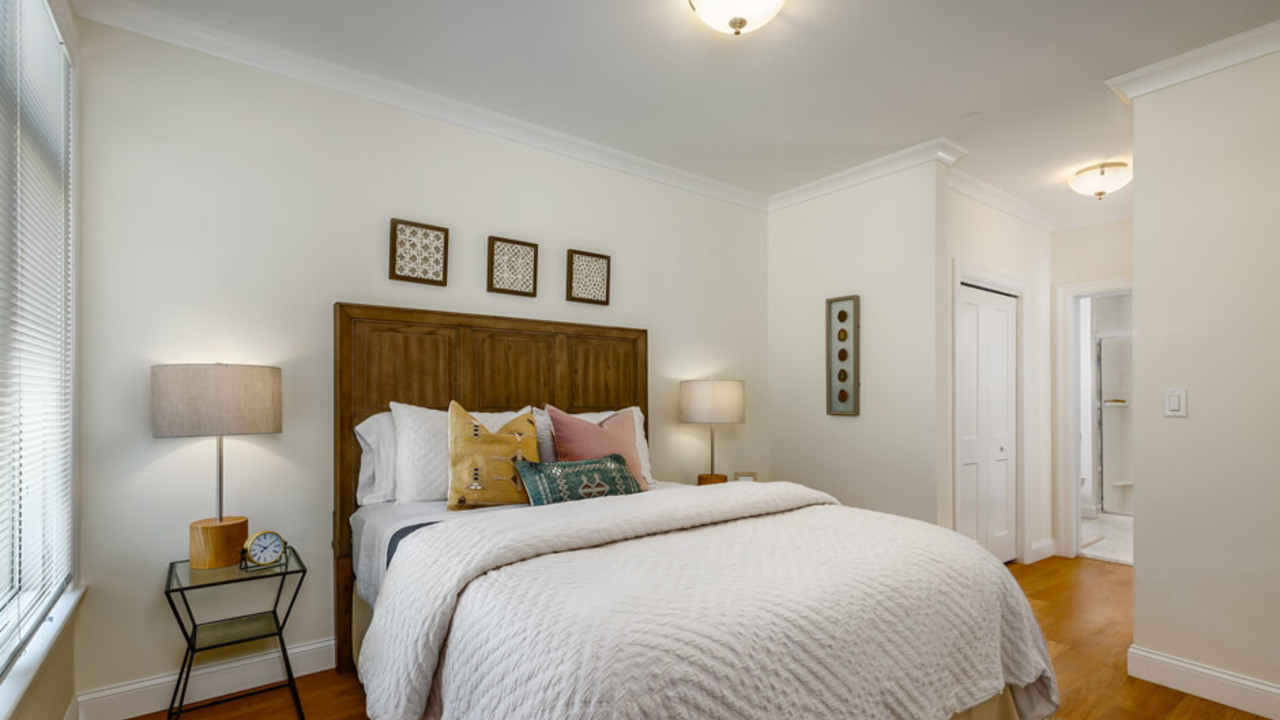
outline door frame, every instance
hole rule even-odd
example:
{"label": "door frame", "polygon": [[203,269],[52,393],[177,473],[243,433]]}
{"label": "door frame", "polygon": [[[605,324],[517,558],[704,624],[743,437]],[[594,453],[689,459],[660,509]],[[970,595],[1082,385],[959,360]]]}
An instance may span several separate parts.
{"label": "door frame", "polygon": [[1079,357],[1079,324],[1078,302],[1081,298],[1133,293],[1133,281],[1131,277],[1063,285],[1057,288],[1055,310],[1055,420],[1057,427],[1055,472],[1057,507],[1057,556],[1075,558],[1079,552],[1080,516],[1078,482],[1080,475],[1080,445],[1076,433],[1081,421],[1078,398],[1081,391]]}
{"label": "door frame", "polygon": [[1021,280],[957,260],[953,264],[949,325],[950,329],[949,368],[949,425],[947,442],[950,448],[948,468],[950,505],[949,527],[955,528],[955,504],[956,470],[958,449],[954,441],[955,429],[956,358],[955,335],[956,308],[961,285],[967,283],[1014,296],[1017,304],[1016,365],[1016,436],[1017,450],[1015,491],[1016,499],[1016,562],[1025,564],[1042,558],[1045,554],[1038,555],[1031,549],[1025,522],[1031,511],[1025,486],[1026,449],[1025,440],[1025,425],[1027,413],[1024,383],[1027,355],[1025,325],[1025,303],[1027,284]]}

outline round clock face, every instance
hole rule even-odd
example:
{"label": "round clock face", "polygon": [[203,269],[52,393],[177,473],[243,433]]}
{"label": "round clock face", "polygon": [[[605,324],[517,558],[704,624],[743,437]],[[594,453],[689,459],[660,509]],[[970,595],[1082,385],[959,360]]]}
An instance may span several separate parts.
{"label": "round clock face", "polygon": [[245,545],[246,555],[251,562],[260,565],[267,565],[277,562],[284,552],[285,544],[281,535],[272,531],[260,531],[249,538]]}

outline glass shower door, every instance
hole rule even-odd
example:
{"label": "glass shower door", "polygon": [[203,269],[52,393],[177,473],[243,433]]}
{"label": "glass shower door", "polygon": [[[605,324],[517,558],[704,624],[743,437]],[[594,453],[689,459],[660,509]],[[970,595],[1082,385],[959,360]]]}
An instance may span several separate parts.
{"label": "glass shower door", "polygon": [[1132,336],[1100,337],[1097,344],[1097,357],[1099,400],[1099,442],[1097,446],[1100,463],[1102,508],[1104,512],[1131,515],[1132,511],[1133,476],[1131,471],[1132,385]]}

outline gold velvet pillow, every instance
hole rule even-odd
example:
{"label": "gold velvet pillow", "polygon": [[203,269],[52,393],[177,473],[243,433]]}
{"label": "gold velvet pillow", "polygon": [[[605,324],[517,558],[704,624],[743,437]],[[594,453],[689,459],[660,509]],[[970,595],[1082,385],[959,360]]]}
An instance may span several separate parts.
{"label": "gold velvet pillow", "polygon": [[536,430],[532,413],[519,414],[496,432],[491,432],[454,400],[449,407],[449,445],[451,472],[448,496],[448,510],[462,510],[478,507],[509,504],[529,504],[529,498],[514,464],[516,460],[538,461]]}

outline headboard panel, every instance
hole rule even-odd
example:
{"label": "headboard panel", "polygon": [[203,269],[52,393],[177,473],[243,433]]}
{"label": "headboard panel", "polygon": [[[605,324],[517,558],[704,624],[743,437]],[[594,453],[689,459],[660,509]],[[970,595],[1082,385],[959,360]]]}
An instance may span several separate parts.
{"label": "headboard panel", "polygon": [[334,532],[336,665],[341,673],[353,670],[351,638],[352,593],[354,586],[350,517],[354,510],[360,458],[354,427],[369,416],[388,409],[392,401],[445,410],[454,398],[471,411],[498,411],[553,404],[569,412],[588,412],[639,405],[647,417],[647,330],[339,303],[335,304]]}

